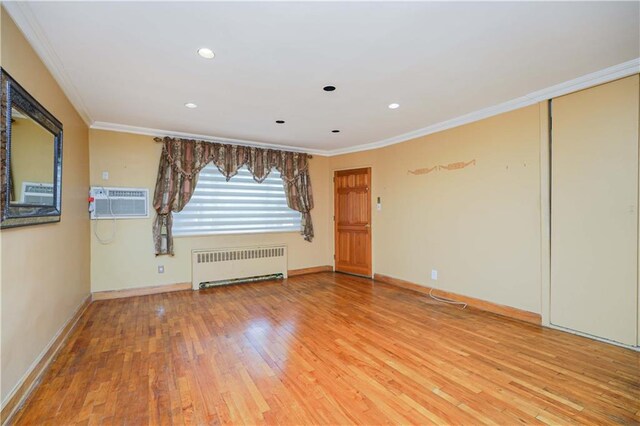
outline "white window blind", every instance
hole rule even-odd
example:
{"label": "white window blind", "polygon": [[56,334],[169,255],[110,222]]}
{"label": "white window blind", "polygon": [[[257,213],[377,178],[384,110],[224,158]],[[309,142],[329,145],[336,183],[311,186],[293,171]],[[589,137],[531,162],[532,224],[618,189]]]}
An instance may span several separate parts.
{"label": "white window blind", "polygon": [[279,172],[274,169],[262,183],[257,183],[245,166],[228,183],[215,166],[210,164],[200,172],[198,182],[192,198],[182,211],[174,214],[173,229],[174,236],[185,236],[219,234],[278,232],[300,231],[301,221],[301,214],[287,206],[283,183]]}

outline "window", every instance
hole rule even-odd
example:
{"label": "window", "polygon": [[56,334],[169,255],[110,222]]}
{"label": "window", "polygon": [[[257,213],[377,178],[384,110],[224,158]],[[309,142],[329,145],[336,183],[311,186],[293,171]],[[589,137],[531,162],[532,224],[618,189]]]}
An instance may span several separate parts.
{"label": "window", "polygon": [[278,171],[274,169],[262,183],[257,183],[245,166],[228,182],[213,164],[209,164],[200,172],[198,182],[192,198],[182,211],[174,214],[173,231],[174,236],[184,236],[222,234],[300,231],[301,223],[301,214],[287,206],[283,182]]}

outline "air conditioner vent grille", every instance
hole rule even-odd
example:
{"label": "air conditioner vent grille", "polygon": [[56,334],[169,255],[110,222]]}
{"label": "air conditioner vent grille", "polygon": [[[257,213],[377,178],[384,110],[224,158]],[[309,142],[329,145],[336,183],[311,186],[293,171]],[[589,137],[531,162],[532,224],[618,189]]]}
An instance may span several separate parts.
{"label": "air conditioner vent grille", "polygon": [[113,216],[117,217],[122,216],[147,216],[146,208],[146,201],[138,199],[116,199],[106,200],[96,200],[95,214],[100,217],[108,217]]}
{"label": "air conditioner vent grille", "polygon": [[110,197],[145,197],[146,193],[146,191],[138,190],[119,190],[109,189],[108,192]]}
{"label": "air conditioner vent grille", "polygon": [[29,194],[24,194],[24,201],[22,201],[26,204],[37,205],[52,205],[53,203],[53,196],[51,195],[43,195],[41,196]]}
{"label": "air conditioner vent grille", "polygon": [[30,184],[25,184],[24,192],[32,193],[49,194],[53,194],[53,185],[51,184],[34,184],[28,183]]}

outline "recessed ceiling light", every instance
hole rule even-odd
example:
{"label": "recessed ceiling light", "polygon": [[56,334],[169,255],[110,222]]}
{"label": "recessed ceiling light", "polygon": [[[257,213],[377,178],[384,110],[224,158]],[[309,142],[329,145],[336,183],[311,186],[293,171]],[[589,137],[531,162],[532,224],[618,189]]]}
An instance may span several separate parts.
{"label": "recessed ceiling light", "polygon": [[286,122],[283,120],[276,120],[275,122],[278,124],[283,124]]}
{"label": "recessed ceiling light", "polygon": [[192,109],[197,108],[197,104],[190,102],[186,103],[185,102],[184,106],[190,109]]}
{"label": "recessed ceiling light", "polygon": [[215,57],[215,55],[213,51],[211,49],[202,47],[204,48],[202,48],[198,49],[197,53],[202,57],[207,59],[211,59]]}
{"label": "recessed ceiling light", "polygon": [[399,108],[400,105],[397,103],[392,103],[388,105],[388,108],[391,109],[395,109]]}
{"label": "recessed ceiling light", "polygon": [[332,92],[330,91],[335,91],[337,87],[333,86],[330,85],[328,86],[323,87],[323,90],[325,91]]}
{"label": "recessed ceiling light", "polygon": [[332,130],[332,133],[340,133],[340,130],[339,130],[335,129],[337,130]]}

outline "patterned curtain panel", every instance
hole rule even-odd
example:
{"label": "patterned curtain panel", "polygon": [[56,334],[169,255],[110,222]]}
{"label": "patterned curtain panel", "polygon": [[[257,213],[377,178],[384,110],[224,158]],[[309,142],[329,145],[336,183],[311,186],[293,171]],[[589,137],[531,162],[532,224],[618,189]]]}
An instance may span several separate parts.
{"label": "patterned curtain panel", "polygon": [[228,181],[235,176],[240,168],[246,165],[256,181],[260,183],[266,179],[273,167],[279,171],[283,180],[288,206],[292,209],[302,213],[302,224],[301,233],[306,241],[312,241],[314,235],[310,212],[313,208],[312,188],[308,170],[309,154],[207,142],[166,137],[162,139],[154,138],[158,142],[164,143],[159,166],[153,204],[157,214],[153,226],[153,233],[156,255],[173,254],[172,219],[172,212],[180,212],[190,200],[196,185],[199,173],[208,163],[213,163]]}

